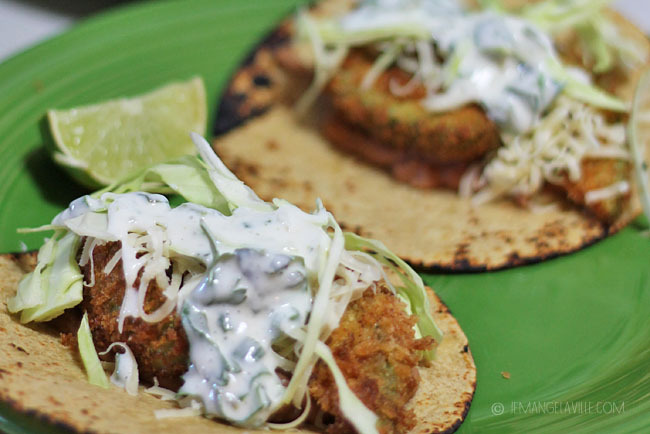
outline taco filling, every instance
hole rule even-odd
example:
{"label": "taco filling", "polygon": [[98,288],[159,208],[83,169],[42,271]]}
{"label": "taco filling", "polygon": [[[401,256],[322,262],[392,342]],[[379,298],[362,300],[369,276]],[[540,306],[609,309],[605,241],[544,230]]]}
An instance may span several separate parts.
{"label": "taco filling", "polygon": [[614,16],[604,9],[608,1],[547,1],[531,3],[517,9],[507,9],[498,1],[479,2],[480,8],[469,8],[457,0],[361,1],[333,13],[324,2],[309,11],[300,12],[295,20],[293,54],[284,49],[277,50],[280,64],[294,72],[313,64],[313,81],[296,105],[298,112],[305,112],[321,94],[328,109],[319,126],[328,141],[368,162],[390,171],[396,179],[421,188],[443,188],[456,190],[460,196],[471,198],[475,205],[506,197],[537,211],[554,207],[545,198],[549,192],[559,192],[606,223],[615,222],[630,201],[632,167],[626,128],[630,104],[612,94],[625,79],[648,60],[648,49],[618,28]]}
{"label": "taco filling", "polygon": [[[311,215],[282,200],[263,202],[227,169],[201,137],[193,135],[203,160],[191,157],[156,166],[115,185],[76,200],[50,224],[36,230],[54,230],[54,234],[39,251],[37,267],[20,282],[16,296],[8,300],[9,312],[20,312],[21,323],[82,316],[77,342],[90,382],[107,387],[109,383],[98,359],[115,360],[115,371],[109,380],[135,394],[139,381],[150,386],[149,392],[178,400],[182,409],[160,411],[158,417],[201,414],[243,427],[293,428],[306,421],[330,432],[406,432],[418,423],[409,402],[420,386],[419,368],[435,362],[435,350],[443,337],[431,315],[428,296],[418,275],[380,243],[342,232],[335,220],[321,205]],[[174,207],[161,192],[177,194],[191,201]]]}

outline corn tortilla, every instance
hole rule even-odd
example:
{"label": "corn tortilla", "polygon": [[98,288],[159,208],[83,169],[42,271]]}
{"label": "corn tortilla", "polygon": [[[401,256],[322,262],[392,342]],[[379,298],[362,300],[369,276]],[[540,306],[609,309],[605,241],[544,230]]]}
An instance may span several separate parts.
{"label": "corn tortilla", "polygon": [[[0,401],[13,410],[72,432],[118,433],[123,432],[154,433],[198,433],[205,432],[240,433],[240,429],[201,417],[155,419],[154,410],[178,408],[174,402],[160,400],[143,392],[134,397],[114,386],[104,389],[89,384],[77,353],[62,345],[60,338],[47,324],[27,325],[19,324],[18,316],[7,313],[6,301],[15,294],[19,279],[36,265],[36,253],[0,255]],[[418,424],[412,433],[437,432],[452,432],[460,425],[470,407],[476,384],[476,369],[463,331],[443,303],[429,290],[434,319],[446,335],[437,351],[437,356],[431,367],[420,369],[422,380],[417,393],[411,403],[417,416]],[[269,432],[246,429],[247,432]]]}
{"label": "corn tortilla", "polygon": [[[284,198],[307,210],[312,210],[316,199],[320,198],[346,229],[367,237],[380,239],[393,251],[416,267],[424,270],[464,272],[494,270],[537,262],[577,251],[617,232],[640,214],[641,209],[633,179],[630,204],[613,224],[607,226],[575,205],[560,199],[558,210],[539,214],[523,209],[507,199],[475,207],[454,192],[441,190],[420,190],[399,182],[384,172],[337,151],[306,122],[299,122],[283,104],[295,83],[274,60],[274,56],[291,38],[291,21],[284,21],[253,50],[225,90],[217,116],[215,149],[223,161],[264,199]],[[611,12],[623,33],[649,47],[650,42],[642,32],[619,15]],[[620,97],[630,101],[641,71],[636,71],[616,88]],[[644,126],[641,137],[646,146],[646,161],[650,155],[650,126]]]}

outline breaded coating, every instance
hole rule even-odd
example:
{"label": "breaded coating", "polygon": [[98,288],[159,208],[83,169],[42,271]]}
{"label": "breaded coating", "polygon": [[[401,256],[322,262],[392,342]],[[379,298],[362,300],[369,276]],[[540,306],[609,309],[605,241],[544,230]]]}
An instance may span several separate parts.
{"label": "breaded coating", "polygon": [[613,197],[600,201],[589,204],[585,203],[585,196],[587,192],[607,187],[621,181],[630,180],[631,172],[631,167],[628,161],[606,158],[599,159],[595,158],[584,158],[581,163],[582,176],[579,181],[574,183],[567,180],[563,186],[569,199],[576,203],[584,206],[599,219],[608,223],[612,223],[622,212],[627,207],[630,197],[629,193]]}
{"label": "breaded coating", "polygon": [[[118,332],[118,319],[126,287],[121,259],[109,274],[104,274],[104,268],[122,245],[118,242],[109,242],[104,245],[97,245],[92,252],[94,267],[89,263],[81,268],[85,282],[91,282],[91,267],[94,269],[94,286],[84,286],[83,301],[81,307],[87,312],[94,343],[98,352],[104,351],[112,342],[124,342],[129,346],[138,364],[140,380],[147,384],[152,384],[155,376],[162,386],[176,391],[182,384],[181,376],[187,371],[189,356],[189,345],[179,316],[174,312],[159,322],[149,323],[139,318],[126,317],[122,333]],[[144,306],[145,312],[150,313],[162,305],[165,299],[161,289],[153,281],[149,284]],[[105,360],[112,360],[112,355],[105,355]],[[139,283],[139,276],[135,283],[136,288]]]}
{"label": "breaded coating", "polygon": [[[405,406],[416,392],[420,379],[417,367],[421,359],[421,351],[430,348],[434,342],[432,338],[415,339],[413,327],[417,320],[415,316],[409,316],[405,311],[405,305],[385,287],[381,287],[375,292],[371,289],[366,290],[361,298],[349,304],[337,328],[325,342],[331,349],[338,366],[347,380],[348,385],[367,407],[379,417],[377,428],[383,433],[399,433],[407,431],[415,425],[415,414]],[[335,417],[335,422],[327,427],[329,433],[354,432],[353,428],[341,415],[336,384],[326,363],[319,361],[315,367],[309,385],[310,393],[320,408]]]}
{"label": "breaded coating", "polygon": [[[418,319],[405,313],[405,305],[385,287],[381,286],[376,292],[371,289],[366,290],[361,298],[349,304],[338,327],[327,341],[342,372],[354,392],[379,418],[378,428],[384,433],[404,432],[415,424],[414,413],[404,407],[417,391],[420,379],[417,368],[421,360],[421,351],[430,348],[434,343],[432,338],[415,339],[413,326]],[[148,323],[139,318],[126,317],[123,332],[118,333],[118,319],[125,288],[121,260],[108,275],[104,273],[104,267],[121,247],[118,241],[95,247],[93,252],[95,285],[84,288],[84,299],[81,306],[87,312],[94,343],[98,352],[104,351],[112,342],[126,342],[137,360],[141,382],[152,383],[155,376],[163,387],[177,390],[182,384],[182,376],[188,369],[189,346],[179,315],[174,312],[160,322]],[[335,422],[327,428],[331,432],[353,432],[352,426],[340,416],[336,386],[327,365],[318,361],[310,381],[310,392],[320,408],[335,417]],[[151,313],[165,301],[160,288],[151,282],[145,301],[145,311]],[[91,281],[91,265],[81,267],[86,283]],[[274,418],[281,421],[288,415],[295,415],[295,411],[283,411]],[[101,358],[109,360],[113,357],[108,355]]]}
{"label": "breaded coating", "polygon": [[486,115],[482,109],[475,105],[468,105],[455,110],[442,113],[429,112],[421,105],[421,100],[425,95],[425,89],[420,85],[405,97],[398,97],[391,92],[389,82],[393,80],[402,85],[410,80],[410,76],[398,67],[391,67],[380,76],[371,89],[363,90],[359,86],[373,62],[364,52],[355,49],[346,59],[340,70],[335,74],[326,91],[335,110],[341,114],[349,124],[362,128],[366,134],[386,145],[401,149],[408,149],[429,163],[444,164],[468,162],[477,159],[501,145],[498,128]]}
{"label": "breaded coating", "polygon": [[369,136],[359,129],[343,121],[340,116],[334,116],[325,121],[322,128],[323,135],[336,147],[349,154],[356,156],[362,161],[382,168],[390,172],[395,179],[409,184],[417,188],[429,189],[434,188],[445,188],[457,191],[461,179],[471,163],[439,164],[431,163],[424,160],[413,149],[400,149],[383,144]]}

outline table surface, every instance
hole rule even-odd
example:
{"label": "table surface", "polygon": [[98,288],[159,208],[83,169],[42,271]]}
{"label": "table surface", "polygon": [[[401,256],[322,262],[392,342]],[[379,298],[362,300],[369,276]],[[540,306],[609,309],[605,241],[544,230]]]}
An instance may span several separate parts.
{"label": "table surface", "polygon": [[[21,51],[38,42],[64,31],[77,21],[123,3],[119,0],[57,0],[56,2],[44,0],[0,0],[0,61],[5,59]],[[638,24],[646,33],[650,34],[650,0],[618,0],[614,2],[614,7],[620,11],[632,21]]]}

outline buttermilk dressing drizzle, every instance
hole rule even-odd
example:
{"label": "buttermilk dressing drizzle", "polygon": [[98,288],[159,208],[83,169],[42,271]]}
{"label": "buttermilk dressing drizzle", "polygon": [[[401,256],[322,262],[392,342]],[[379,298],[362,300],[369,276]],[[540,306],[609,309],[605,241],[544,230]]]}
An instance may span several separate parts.
{"label": "buttermilk dressing drizzle", "polygon": [[[590,73],[576,67],[564,67],[548,34],[529,20],[500,10],[469,11],[457,0],[365,0],[347,13],[330,20],[300,16],[299,23],[312,44],[320,47],[315,56],[317,72],[332,74],[341,66],[321,62],[319,54],[354,46],[372,46],[379,51],[377,59],[362,81],[361,88],[368,89],[384,70],[393,64],[413,75],[408,83],[389,82],[389,89],[397,96],[408,95],[419,83],[425,87],[427,93],[420,103],[431,112],[449,111],[471,103],[479,104],[500,129],[504,145],[478,177],[476,167],[466,173],[459,192],[463,196],[473,196],[473,203],[478,204],[505,195],[531,195],[539,192],[544,182],[564,183],[566,173],[572,182],[580,178],[580,162],[583,157],[629,159],[623,125],[605,123],[599,108],[625,112],[626,104],[592,86]],[[626,193],[626,187],[614,186],[590,197],[595,201]],[[634,60],[641,61],[649,54],[640,51]],[[558,116],[567,125],[563,129],[558,123]]]}
{"label": "buttermilk dressing drizzle", "polygon": [[[49,320],[83,301],[82,287],[95,285],[94,279],[84,283],[80,267],[89,266],[94,275],[93,249],[113,241],[120,246],[101,271],[105,274],[123,272],[125,292],[117,320],[119,332],[129,316],[153,323],[178,314],[189,342],[189,364],[181,391],[174,397],[184,409],[158,411],[156,417],[182,417],[201,413],[247,427],[293,428],[303,422],[310,412],[308,380],[316,362],[323,360],[335,378],[342,415],[361,433],[377,433],[377,418],[351,390],[324,341],[337,326],[348,304],[383,279],[392,292],[407,302],[406,311],[419,317],[414,329],[416,336],[431,336],[439,343],[443,335],[434,323],[424,284],[415,272],[379,242],[345,233],[318,200],[315,212],[307,213],[283,200],[262,201],[222,163],[202,136],[191,134],[201,157],[188,157],[146,169],[123,182],[74,201],[49,224],[35,230],[55,230],[54,236],[40,249],[36,269],[20,282],[16,296],[8,301],[10,312],[21,312],[21,322]],[[112,381],[130,393],[136,393],[138,380],[137,361],[126,343],[115,342],[110,348],[121,347]],[[91,383],[105,386],[109,384],[93,346],[86,315],[80,329],[80,350]],[[289,423],[273,424],[267,420],[277,409],[293,403],[302,413]],[[173,191],[196,200],[173,208],[163,195],[137,191],[144,187],[158,191]],[[148,289],[153,282],[165,300],[154,312],[143,309]],[[147,391],[168,398],[174,394],[156,386]],[[391,284],[383,267],[394,271],[401,284]],[[421,354],[430,361],[436,352],[433,348]]]}
{"label": "buttermilk dressing drizzle", "polygon": [[[285,389],[275,372],[278,367],[287,368],[284,358],[272,351],[271,343],[282,335],[281,330],[304,325],[311,308],[312,296],[308,285],[331,241],[324,228],[329,222],[328,212],[321,208],[316,214],[307,214],[284,201],[271,211],[237,207],[229,217],[211,208],[187,203],[172,209],[164,196],[139,192],[121,194],[105,193],[98,199],[86,197],[76,200],[52,222],[87,238],[86,244],[96,245],[95,237],[121,243],[120,257],[127,287],[118,322],[121,328],[126,317],[138,317],[154,322],[179,309],[190,346],[190,365],[181,394],[201,397],[206,413],[246,426],[260,426],[279,405]],[[150,280],[156,281],[168,297],[160,312],[146,315],[143,310],[144,296]],[[183,285],[166,275],[169,267],[182,273]],[[140,275],[140,285],[134,285]]]}
{"label": "buttermilk dressing drizzle", "polygon": [[[546,34],[527,21],[517,17],[488,11],[470,12],[463,9],[455,0],[413,1],[377,0],[362,2],[359,7],[339,18],[338,24],[345,34],[362,36],[371,35],[410,34],[416,41],[384,41],[380,45],[400,67],[414,74],[415,78],[427,87],[427,95],[421,103],[430,111],[448,111],[473,102],[481,104],[491,118],[505,131],[524,132],[533,128],[545,110],[562,88],[562,84],[556,79],[550,66],[559,62],[552,42]],[[364,82],[367,86],[375,74],[370,74]],[[397,84],[392,85],[399,92]],[[435,44],[435,54],[431,44]]]}
{"label": "buttermilk dressing drizzle", "polygon": [[[175,311],[179,314],[190,345],[190,364],[179,393],[195,413],[197,399],[204,413],[243,426],[260,426],[289,399],[301,400],[305,378],[298,376],[290,394],[278,375],[278,368],[291,373],[299,363],[309,372],[314,361],[313,352],[301,362],[301,345],[296,346],[295,336],[313,335],[320,339],[326,337],[337,325],[347,303],[385,276],[379,263],[365,253],[344,251],[339,227],[333,240],[327,229],[334,225],[332,216],[321,206],[311,215],[284,201],[277,200],[272,204],[261,201],[225,170],[216,176],[228,198],[237,197],[252,207],[234,206],[230,215],[190,202],[173,208],[163,195],[139,192],[118,194],[107,192],[97,197],[84,197],[76,200],[53,220],[52,226],[67,229],[85,240],[80,258],[87,263],[92,261],[92,249],[113,240],[122,246],[103,271],[110,272],[121,262],[126,288],[118,320],[121,331],[126,317],[137,317],[149,322],[159,321]],[[126,350],[118,362],[119,369],[112,379],[117,384],[131,386],[138,372],[127,346],[116,344]],[[145,312],[143,307],[147,289],[152,280],[162,289],[167,301],[154,312]],[[314,296],[327,295],[317,306],[326,314],[313,328],[307,319],[314,309]],[[361,431],[373,431],[376,418],[352,394],[351,399],[366,411]]]}
{"label": "buttermilk dressing drizzle", "polygon": [[299,328],[304,324],[311,307],[311,301],[302,261],[283,254],[271,254],[251,249],[238,249],[232,254],[222,255],[210,268],[207,275],[185,300],[182,313],[184,327],[188,335],[192,364],[184,377],[185,383],[178,393],[202,396],[206,412],[229,420],[236,424],[262,425],[277,408],[285,390],[275,371],[280,367],[286,368],[286,360],[272,350],[271,344],[283,335],[282,330]]}

